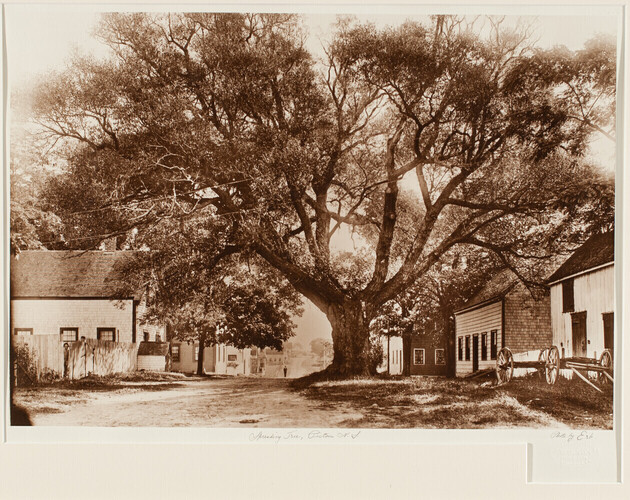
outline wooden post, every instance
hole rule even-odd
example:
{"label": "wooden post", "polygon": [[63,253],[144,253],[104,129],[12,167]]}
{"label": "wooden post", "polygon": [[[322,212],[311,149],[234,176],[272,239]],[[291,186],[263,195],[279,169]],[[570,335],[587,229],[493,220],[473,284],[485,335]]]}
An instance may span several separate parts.
{"label": "wooden post", "polygon": [[571,367],[571,370],[575,373],[583,380],[588,384],[597,390],[597,391],[602,392],[601,389],[600,389],[592,383],[585,377],[575,369],[576,368]]}

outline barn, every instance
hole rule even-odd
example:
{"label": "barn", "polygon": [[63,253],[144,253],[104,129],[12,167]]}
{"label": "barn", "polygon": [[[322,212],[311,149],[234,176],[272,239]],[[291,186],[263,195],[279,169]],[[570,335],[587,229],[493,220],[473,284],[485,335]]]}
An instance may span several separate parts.
{"label": "barn", "polygon": [[614,231],[593,235],[567,259],[550,277],[548,281],[550,288],[553,343],[559,350],[561,358],[570,357],[584,357],[600,359],[603,350],[608,350],[612,353],[614,349],[614,305],[615,297],[614,288],[615,284],[614,273]]}
{"label": "barn", "polygon": [[552,340],[550,308],[550,295],[546,292],[541,292],[541,297],[534,297],[530,291],[511,270],[505,269],[490,279],[477,294],[467,301],[466,305],[455,312],[456,360],[456,376],[465,376],[486,369],[495,369],[497,352],[503,347],[508,347],[518,360],[536,360],[540,350],[550,346]]}

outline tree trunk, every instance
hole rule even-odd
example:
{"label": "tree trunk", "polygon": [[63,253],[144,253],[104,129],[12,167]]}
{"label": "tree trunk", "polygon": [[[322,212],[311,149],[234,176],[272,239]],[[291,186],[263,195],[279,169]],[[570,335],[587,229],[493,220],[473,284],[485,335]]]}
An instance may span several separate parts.
{"label": "tree trunk", "polygon": [[340,304],[333,304],[329,307],[327,316],[332,326],[332,333],[334,354],[333,361],[326,371],[331,375],[350,376],[368,375],[372,373],[370,358],[369,327],[369,320],[367,316],[365,304],[357,300],[347,300]]}
{"label": "tree trunk", "polygon": [[204,363],[204,355],[206,339],[206,335],[205,332],[199,335],[199,347],[197,363],[197,375],[202,376],[204,373],[203,365]]}

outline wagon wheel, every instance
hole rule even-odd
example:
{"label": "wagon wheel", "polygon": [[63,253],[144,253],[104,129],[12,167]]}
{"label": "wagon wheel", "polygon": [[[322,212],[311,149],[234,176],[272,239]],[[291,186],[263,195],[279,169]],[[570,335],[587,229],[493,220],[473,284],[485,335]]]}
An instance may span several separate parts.
{"label": "wagon wheel", "polygon": [[559,352],[556,346],[552,346],[549,350],[547,358],[545,364],[545,377],[548,384],[551,385],[555,384],[558,377],[560,361]]}
{"label": "wagon wheel", "polygon": [[509,348],[503,347],[499,352],[497,356],[496,365],[496,371],[497,379],[499,384],[506,383],[510,381],[512,377],[514,368],[514,363],[513,356]]}
{"label": "wagon wheel", "polygon": [[548,348],[545,348],[541,349],[539,354],[538,361],[540,363],[540,367],[538,371],[539,376],[542,378],[546,377],[545,376],[545,369],[550,349]]}
{"label": "wagon wheel", "polygon": [[[607,373],[612,377],[613,373],[613,360],[611,351],[607,349],[603,351],[599,361],[599,363],[603,368],[607,369]],[[608,384],[612,380],[604,373],[599,373],[598,376],[600,383],[604,384]]]}

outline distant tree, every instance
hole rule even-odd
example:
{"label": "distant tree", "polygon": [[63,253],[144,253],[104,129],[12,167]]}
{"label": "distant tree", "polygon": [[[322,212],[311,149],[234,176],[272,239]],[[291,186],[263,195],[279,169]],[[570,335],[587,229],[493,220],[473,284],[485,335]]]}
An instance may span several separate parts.
{"label": "distant tree", "polygon": [[[12,254],[18,254],[23,250],[48,248],[49,249],[63,248],[64,242],[59,239],[65,228],[62,219],[54,213],[51,206],[42,196],[48,180],[55,175],[55,166],[49,164],[38,148],[34,146],[32,134],[14,117],[11,128],[10,185],[10,250]],[[19,102],[19,96],[14,95],[13,99]]]}
{"label": "distant tree", "polygon": [[310,347],[311,351],[315,356],[320,357],[324,357],[326,353],[332,353],[332,346],[331,342],[321,338],[315,338],[310,343]]}
{"label": "distant tree", "polygon": [[[69,221],[66,237],[86,246],[109,234],[127,235],[136,228],[136,245],[162,225],[178,233],[178,223],[204,213],[197,230],[218,235],[199,251],[209,260],[235,252],[259,255],[330,319],[335,356],[329,372],[346,376],[369,373],[370,325],[381,309],[433,269],[450,249],[471,244],[497,254],[505,264],[514,265],[524,254],[556,252],[585,230],[570,215],[597,203],[599,179],[582,159],[592,134],[609,130],[614,120],[614,46],[604,39],[587,46],[584,53],[541,52],[533,47],[526,30],[505,28],[500,19],[487,18],[483,29],[465,19],[438,16],[425,23],[408,23],[385,29],[341,20],[320,64],[305,50],[303,30],[296,16],[259,14],[131,14],[106,14],[98,34],[114,55],[109,61],[78,60],[64,73],[41,86],[37,98],[38,121],[48,139],[76,145],[67,153],[68,175],[60,178],[53,197]],[[341,256],[331,245],[335,235],[344,231],[361,238],[361,251]],[[415,173],[419,196],[403,190],[403,181]],[[607,114],[595,114],[606,101]],[[573,100],[572,89],[583,93]],[[563,81],[562,71],[573,68]]]}
{"label": "distant tree", "polygon": [[173,338],[199,344],[197,373],[203,374],[204,348],[219,343],[224,343],[241,349],[253,346],[281,349],[283,341],[294,335],[295,325],[291,319],[302,314],[300,295],[276,271],[254,255],[246,262],[227,252],[219,257],[211,258],[202,250],[215,241],[216,234],[198,230],[196,218],[178,224],[178,231],[174,233],[154,231],[152,239],[161,250],[137,252],[136,257],[128,262],[122,271],[129,278],[118,292],[122,297],[134,289],[146,290],[148,301],[147,317],[159,319],[170,323]]}

